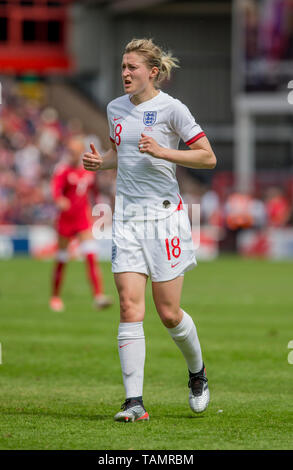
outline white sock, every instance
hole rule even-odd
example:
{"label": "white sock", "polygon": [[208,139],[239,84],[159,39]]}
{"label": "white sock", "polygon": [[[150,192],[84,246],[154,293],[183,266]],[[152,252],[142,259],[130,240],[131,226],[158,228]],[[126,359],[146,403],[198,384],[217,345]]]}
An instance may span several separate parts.
{"label": "white sock", "polygon": [[126,398],[142,396],[143,392],[144,367],[145,357],[145,339],[143,327],[143,322],[135,322],[131,323],[120,323],[118,331],[118,347],[124,385],[126,394]]}
{"label": "white sock", "polygon": [[197,333],[197,330],[192,318],[185,312],[181,309],[183,313],[183,317],[181,322],[174,328],[167,328],[171,336],[183,354],[190,372],[194,373],[198,372],[202,369],[203,365],[202,354],[200,345]]}

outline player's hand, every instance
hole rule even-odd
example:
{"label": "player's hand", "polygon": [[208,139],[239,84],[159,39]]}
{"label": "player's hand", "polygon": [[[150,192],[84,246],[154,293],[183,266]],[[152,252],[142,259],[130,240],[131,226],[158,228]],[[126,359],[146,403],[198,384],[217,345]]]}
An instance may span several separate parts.
{"label": "player's hand", "polygon": [[101,156],[97,150],[95,148],[94,144],[92,143],[91,142],[90,146],[92,153],[89,152],[84,154],[83,159],[83,165],[86,170],[90,171],[94,171],[99,170],[103,162],[103,160]]}
{"label": "player's hand", "polygon": [[56,201],[57,208],[61,211],[65,211],[69,209],[71,207],[71,203],[69,199],[64,196],[60,196]]}
{"label": "player's hand", "polygon": [[158,145],[158,144],[155,139],[142,133],[138,144],[139,150],[142,153],[147,153],[157,158],[161,158],[161,155],[162,147]]}

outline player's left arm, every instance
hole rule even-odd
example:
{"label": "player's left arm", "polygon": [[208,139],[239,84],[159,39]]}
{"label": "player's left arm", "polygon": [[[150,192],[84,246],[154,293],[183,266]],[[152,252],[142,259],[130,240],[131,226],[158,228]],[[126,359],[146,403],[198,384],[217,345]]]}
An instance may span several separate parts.
{"label": "player's left arm", "polygon": [[189,145],[189,150],[179,150],[161,147],[153,138],[145,135],[146,134],[141,134],[141,138],[139,142],[139,149],[141,153],[147,153],[158,159],[163,159],[182,166],[195,169],[211,169],[215,168],[217,162],[216,157],[206,136],[203,136],[193,143]]}

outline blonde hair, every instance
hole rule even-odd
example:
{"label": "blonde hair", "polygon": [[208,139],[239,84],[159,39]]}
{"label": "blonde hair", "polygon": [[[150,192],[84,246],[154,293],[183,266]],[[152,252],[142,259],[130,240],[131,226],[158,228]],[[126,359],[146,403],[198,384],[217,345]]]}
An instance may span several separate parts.
{"label": "blonde hair", "polygon": [[157,45],[150,39],[142,38],[144,39],[133,39],[125,46],[124,54],[126,53],[135,52],[144,56],[145,61],[147,66],[151,69],[153,67],[157,67],[159,70],[154,82],[155,86],[157,87],[166,79],[170,79],[171,73],[172,68],[176,68],[179,67],[178,63],[178,59],[172,56],[170,52],[166,53]]}

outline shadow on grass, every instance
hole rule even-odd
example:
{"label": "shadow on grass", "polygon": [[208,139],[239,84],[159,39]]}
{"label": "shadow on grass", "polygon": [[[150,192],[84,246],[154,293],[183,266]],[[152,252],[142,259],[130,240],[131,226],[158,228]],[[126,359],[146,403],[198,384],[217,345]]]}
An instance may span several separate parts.
{"label": "shadow on grass", "polygon": [[207,417],[204,415],[193,415],[195,416],[189,415],[170,415],[166,414],[166,415],[161,414],[159,415],[155,415],[156,418],[173,419],[173,420],[175,419],[194,420],[203,419]]}
{"label": "shadow on grass", "polygon": [[[105,414],[93,414],[89,415],[85,414],[54,412],[46,411],[35,410],[9,411],[1,411],[1,415],[12,416],[33,416],[41,418],[41,417],[59,419],[59,418],[64,419],[82,420],[93,421],[114,421],[113,418],[115,412],[107,415]],[[155,413],[150,415],[150,422],[156,422],[159,420],[189,420],[187,421],[196,420],[201,420],[209,417],[204,414],[195,415],[185,414],[187,415],[181,414],[175,415],[161,413]]]}
{"label": "shadow on grass", "polygon": [[30,416],[45,417],[75,419],[81,420],[96,421],[96,420],[103,421],[113,419],[113,415],[105,415],[95,414],[89,415],[69,413],[60,413],[47,411],[31,410],[26,410],[28,411],[22,410],[24,411],[1,411],[1,415],[20,416]]}

